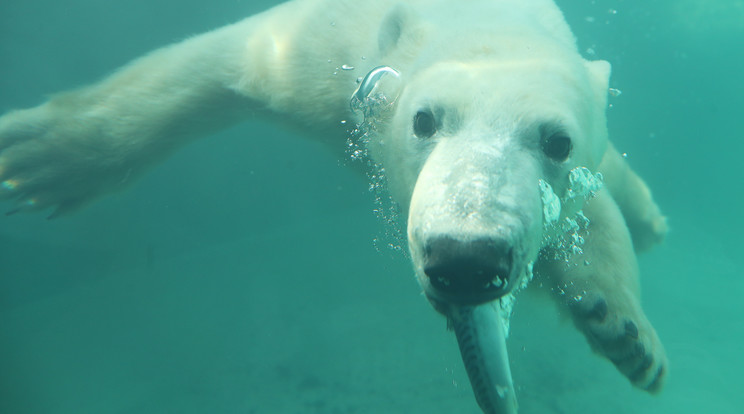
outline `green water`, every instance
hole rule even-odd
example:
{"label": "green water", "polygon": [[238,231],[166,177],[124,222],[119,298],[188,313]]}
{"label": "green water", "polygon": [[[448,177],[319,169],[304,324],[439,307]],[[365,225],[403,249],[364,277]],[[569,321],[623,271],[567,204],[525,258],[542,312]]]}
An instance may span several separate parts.
{"label": "green water", "polygon": [[[47,222],[40,214],[0,218],[0,413],[478,413],[453,336],[419,293],[406,258],[389,250],[377,251],[373,240],[385,231],[372,212],[373,200],[365,181],[317,146],[264,123],[243,124],[183,149],[126,192],[105,198],[72,217]],[[524,294],[517,302],[509,345],[522,413],[709,413],[741,413],[744,361],[740,354],[744,340],[741,219],[744,94],[744,0],[591,1],[571,2],[560,2],[585,54],[613,62],[612,87],[622,90],[608,113],[612,140],[649,183],[670,220],[671,230],[666,244],[641,257],[644,307],[666,346],[672,367],[665,392],[654,398],[631,388],[609,363],[591,354],[585,340],[543,300]],[[0,111],[38,104],[50,93],[89,83],[148,50],[239,19],[271,5],[271,1],[76,0],[39,2],[0,2]]]}

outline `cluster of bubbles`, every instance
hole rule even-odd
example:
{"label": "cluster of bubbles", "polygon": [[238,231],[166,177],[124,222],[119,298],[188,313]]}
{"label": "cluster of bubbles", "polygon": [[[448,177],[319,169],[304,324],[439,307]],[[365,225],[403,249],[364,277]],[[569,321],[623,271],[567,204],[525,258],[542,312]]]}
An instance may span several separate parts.
{"label": "cluster of bubbles", "polygon": [[374,214],[384,225],[384,233],[374,238],[374,244],[378,251],[388,249],[405,254],[405,235],[398,205],[392,198],[387,189],[387,181],[384,167],[372,159],[369,154],[369,146],[370,140],[377,131],[378,125],[391,114],[400,89],[400,73],[389,67],[381,66],[373,69],[364,77],[357,80],[359,86],[352,95],[350,101],[350,107],[354,113],[361,116],[360,120],[350,132],[346,144],[346,153],[353,162],[363,163],[369,180],[369,190],[374,196]]}
{"label": "cluster of bubbles", "polygon": [[526,265],[525,273],[521,279],[521,283],[510,292],[492,303],[492,306],[499,308],[498,314],[502,319],[502,324],[504,331],[505,338],[508,338],[510,329],[510,319],[512,315],[514,306],[518,292],[527,287],[533,278],[533,267],[534,263],[531,262]]}
{"label": "cluster of bubbles", "polygon": [[603,177],[601,173],[594,174],[587,167],[576,167],[569,172],[569,186],[567,190],[566,198],[570,200],[577,199],[582,199],[585,201],[595,196],[598,191],[603,187]]}
{"label": "cluster of bubbles", "polygon": [[543,180],[538,180],[543,204],[543,220],[544,232],[543,247],[547,247],[552,259],[559,260],[569,263],[574,256],[583,254],[584,236],[588,231],[590,221],[580,209],[574,213],[561,218],[561,206],[577,203],[583,204],[587,200],[593,198],[603,185],[603,178],[600,172],[595,174],[585,167],[576,167],[569,172],[569,184],[562,201],[555,193],[551,186]]}
{"label": "cluster of bubbles", "polygon": [[[583,203],[596,195],[603,185],[603,178],[601,173],[593,174],[587,167],[578,167],[571,170],[568,177],[568,187],[562,200],[556,195],[549,183],[541,179],[538,182],[541,194],[543,209],[543,247],[547,247],[551,258],[569,263],[573,257],[583,254],[584,236],[588,231],[589,219],[579,210],[562,218],[562,206],[577,203]],[[533,263],[529,263],[521,280],[520,285],[492,305],[499,308],[499,314],[502,319],[506,337],[508,337],[511,317],[517,293],[528,285],[533,278]],[[583,298],[579,295],[573,299],[578,300]]]}
{"label": "cluster of bubbles", "polygon": [[[584,21],[591,24],[601,21],[606,25],[611,23],[611,18],[618,14],[618,10],[614,8],[610,8],[605,10],[605,18],[603,19],[601,15],[597,17],[590,15],[584,17]],[[591,4],[596,6],[596,1],[592,1]]]}

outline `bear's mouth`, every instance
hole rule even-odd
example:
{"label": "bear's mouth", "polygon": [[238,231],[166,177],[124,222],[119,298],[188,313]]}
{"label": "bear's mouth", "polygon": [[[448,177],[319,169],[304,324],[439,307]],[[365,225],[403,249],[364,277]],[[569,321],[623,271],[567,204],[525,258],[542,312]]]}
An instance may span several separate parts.
{"label": "bear's mouth", "polygon": [[489,302],[505,295],[513,289],[522,267],[515,251],[511,244],[502,239],[487,237],[470,240],[463,240],[450,236],[433,237],[424,245],[422,269],[425,276],[422,280],[425,292],[429,298],[435,301],[459,305],[475,305]]}

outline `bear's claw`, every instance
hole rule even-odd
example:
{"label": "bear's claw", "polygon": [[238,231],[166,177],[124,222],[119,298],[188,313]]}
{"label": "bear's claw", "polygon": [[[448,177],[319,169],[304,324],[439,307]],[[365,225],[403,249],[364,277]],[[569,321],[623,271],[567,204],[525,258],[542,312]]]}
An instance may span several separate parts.
{"label": "bear's claw", "polygon": [[660,391],[663,386],[666,370],[665,365],[660,365],[655,374],[652,381],[644,389],[651,393],[656,393]]}
{"label": "bear's claw", "polygon": [[585,313],[585,317],[590,320],[594,320],[598,322],[604,321],[607,315],[608,311],[607,303],[604,299],[600,299],[595,302],[595,304],[588,309]]}

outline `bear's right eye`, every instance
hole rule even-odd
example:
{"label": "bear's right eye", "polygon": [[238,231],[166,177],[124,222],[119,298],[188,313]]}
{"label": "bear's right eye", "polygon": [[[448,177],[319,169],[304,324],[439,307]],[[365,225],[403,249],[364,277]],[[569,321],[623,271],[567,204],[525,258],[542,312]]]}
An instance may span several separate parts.
{"label": "bear's right eye", "polygon": [[416,113],[413,120],[413,130],[415,135],[419,138],[423,139],[428,138],[432,136],[436,133],[436,122],[433,115],[429,110],[423,110]]}

